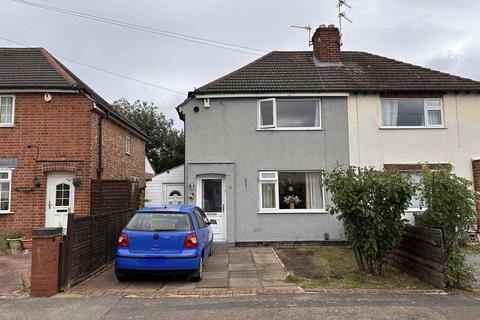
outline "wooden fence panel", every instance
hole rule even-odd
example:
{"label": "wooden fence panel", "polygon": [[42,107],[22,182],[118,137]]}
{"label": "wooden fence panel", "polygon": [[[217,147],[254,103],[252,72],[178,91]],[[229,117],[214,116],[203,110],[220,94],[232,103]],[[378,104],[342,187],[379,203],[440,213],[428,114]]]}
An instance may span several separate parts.
{"label": "wooden fence panel", "polygon": [[407,273],[417,277],[439,288],[445,288],[445,261],[443,248],[442,235],[441,230],[412,226],[408,225],[400,244],[394,250],[389,260],[392,265]]}
{"label": "wooden fence panel", "polygon": [[132,193],[131,182],[128,180],[92,180],[91,185],[91,195],[90,199],[91,203],[91,214],[94,215],[102,214],[118,210],[122,210],[126,208],[133,208],[132,203]]}
{"label": "wooden fence panel", "polygon": [[115,246],[118,235],[134,213],[133,209],[116,210],[109,213],[75,218],[73,214],[69,215],[68,227],[63,246],[61,268],[62,281],[60,285],[61,289],[68,289],[72,286],[82,281],[111,262],[115,257]]}

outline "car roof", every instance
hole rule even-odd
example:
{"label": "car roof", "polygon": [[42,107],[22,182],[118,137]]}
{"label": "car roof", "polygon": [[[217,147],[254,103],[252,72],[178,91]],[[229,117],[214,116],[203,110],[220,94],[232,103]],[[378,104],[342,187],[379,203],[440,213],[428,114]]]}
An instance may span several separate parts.
{"label": "car roof", "polygon": [[168,212],[175,213],[173,212],[186,213],[193,213],[193,210],[198,207],[194,206],[188,205],[158,205],[154,204],[156,205],[151,205],[147,207],[142,208],[137,211],[137,213],[141,213],[162,212]]}

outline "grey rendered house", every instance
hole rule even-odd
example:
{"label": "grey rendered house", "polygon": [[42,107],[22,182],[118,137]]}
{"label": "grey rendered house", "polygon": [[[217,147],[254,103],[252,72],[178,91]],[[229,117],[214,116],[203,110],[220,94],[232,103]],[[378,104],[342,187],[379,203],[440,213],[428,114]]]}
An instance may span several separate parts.
{"label": "grey rendered house", "polygon": [[[465,141],[463,150],[447,136],[456,134],[455,124],[464,121],[451,115],[450,96],[455,95],[456,107],[465,109],[461,114],[468,118],[480,115],[471,105],[479,104],[480,83],[364,52],[341,51],[338,28],[321,25],[313,36],[313,51],[274,51],[247,65],[190,93],[188,99],[176,108],[185,125],[185,203],[201,205],[209,217],[217,220],[215,240],[228,243],[341,240],[346,239],[342,224],[325,210],[331,200],[322,183],[323,174],[339,165],[352,165],[381,167],[403,165],[410,170],[423,161],[442,163],[456,161],[448,158],[454,148],[456,154],[465,152],[458,166],[471,173],[471,159],[479,156],[471,150],[480,137],[480,130],[476,130]],[[435,146],[437,135],[443,144],[436,149],[446,150],[445,154],[415,149],[426,139]],[[381,149],[376,147],[376,143],[383,143]],[[396,155],[403,148],[409,150]],[[365,109],[364,114],[360,109],[363,104]]]}

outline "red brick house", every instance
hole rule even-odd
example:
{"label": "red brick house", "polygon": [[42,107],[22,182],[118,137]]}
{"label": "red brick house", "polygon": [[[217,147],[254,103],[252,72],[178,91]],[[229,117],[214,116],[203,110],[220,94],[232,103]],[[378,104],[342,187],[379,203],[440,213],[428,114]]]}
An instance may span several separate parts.
{"label": "red brick house", "polygon": [[44,49],[40,48],[0,48],[0,230],[18,230],[30,234],[32,227],[66,227],[66,218],[69,212],[79,215],[89,215],[91,211],[91,190],[92,180],[130,180],[141,189],[145,184],[145,145],[148,138],[140,129],[130,122]]}

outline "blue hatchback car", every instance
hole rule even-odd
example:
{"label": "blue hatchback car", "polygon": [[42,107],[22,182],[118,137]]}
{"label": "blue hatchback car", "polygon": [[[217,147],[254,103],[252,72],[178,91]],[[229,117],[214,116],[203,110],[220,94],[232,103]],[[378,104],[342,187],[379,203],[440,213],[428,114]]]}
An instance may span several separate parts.
{"label": "blue hatchback car", "polygon": [[119,236],[116,249],[115,270],[116,277],[120,281],[125,281],[132,275],[141,273],[180,274],[188,275],[190,281],[200,281],[202,277],[203,264],[212,253],[213,235],[211,224],[216,224],[215,220],[209,220],[201,208],[194,206],[152,206],[140,209],[129,222]]}

